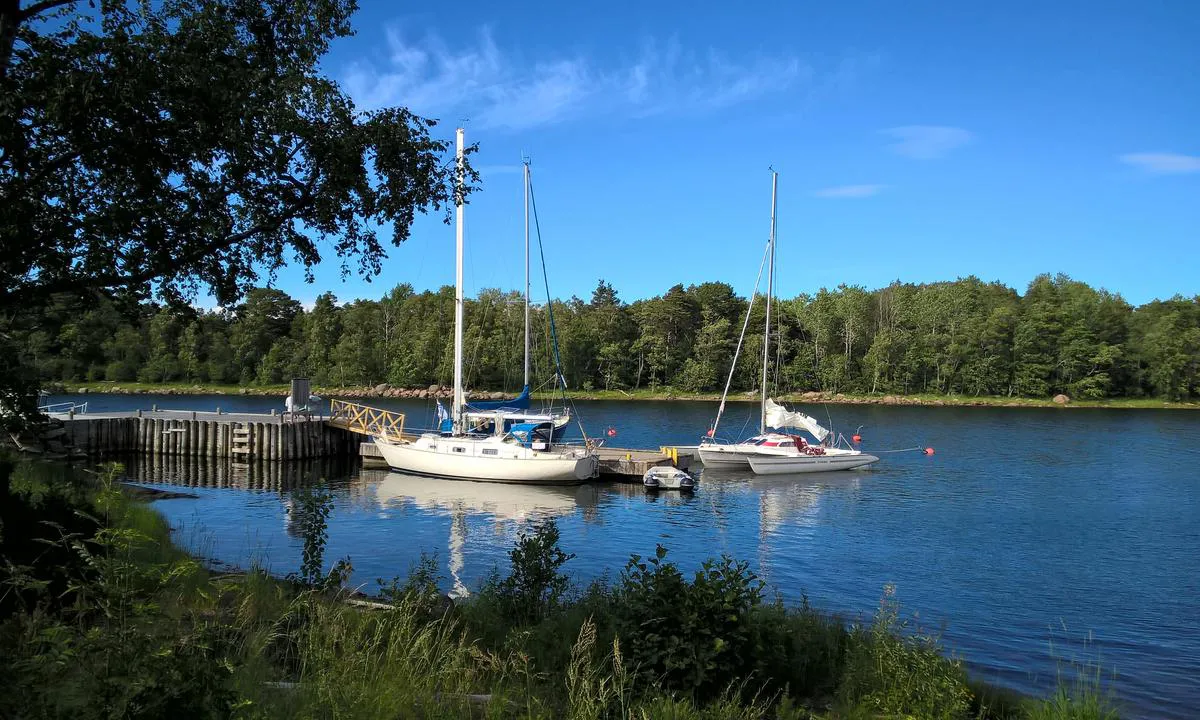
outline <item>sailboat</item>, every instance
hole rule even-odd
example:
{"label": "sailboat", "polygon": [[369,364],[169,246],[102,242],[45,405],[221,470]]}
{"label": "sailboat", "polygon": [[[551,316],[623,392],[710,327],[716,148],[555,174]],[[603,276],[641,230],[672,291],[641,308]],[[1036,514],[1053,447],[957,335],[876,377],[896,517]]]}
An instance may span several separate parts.
{"label": "sailboat", "polygon": [[[385,437],[375,437],[378,449],[391,468],[401,471],[445,478],[536,484],[572,484],[597,476],[599,464],[596,454],[590,447],[559,445],[553,441],[553,420],[532,419],[513,423],[505,421],[504,411],[492,411],[492,433],[483,435],[470,432],[475,426],[472,417],[483,413],[468,413],[463,386],[463,341],[464,323],[463,268],[465,220],[462,193],[456,195],[456,276],[453,403],[450,412],[450,433],[427,432],[414,439]],[[464,131],[460,127],[456,133],[457,148],[458,182],[463,183]]]}
{"label": "sailboat", "polygon": [[[751,469],[755,474],[774,475],[851,469],[865,466],[878,461],[878,457],[830,442],[830,432],[811,417],[798,411],[792,411],[768,397],[767,390],[773,282],[775,271],[776,213],[778,173],[772,171],[772,199],[770,235],[764,261],[768,261],[766,305],[762,368],[760,425],[758,434],[741,442],[729,443],[720,441],[716,434],[721,419],[753,306],[752,296],[715,421],[697,449],[705,468]],[[816,440],[813,444],[804,436],[787,430],[801,430]]]}
{"label": "sailboat", "polygon": [[[517,397],[498,400],[472,401],[467,404],[467,417],[475,432],[493,432],[496,412],[502,413],[504,426],[511,427],[517,423],[540,422],[550,421],[553,428],[552,439],[559,439],[571,421],[569,409],[557,413],[552,410],[542,413],[531,413],[530,356],[530,249],[529,218],[531,179],[530,165],[527,159],[523,164],[524,198],[524,239],[525,261],[524,312],[524,376],[523,389]],[[442,425],[448,430],[450,425],[443,420]],[[556,381],[562,376],[559,372],[556,376]]]}

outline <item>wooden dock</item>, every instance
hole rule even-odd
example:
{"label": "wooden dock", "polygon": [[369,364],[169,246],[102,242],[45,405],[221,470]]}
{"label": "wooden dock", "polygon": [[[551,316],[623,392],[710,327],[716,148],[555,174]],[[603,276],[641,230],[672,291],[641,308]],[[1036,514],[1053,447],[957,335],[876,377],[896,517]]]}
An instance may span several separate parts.
{"label": "wooden dock", "polygon": [[52,414],[51,418],[63,424],[65,443],[89,455],[128,453],[226,458],[243,462],[262,460],[279,461],[357,455],[361,435],[329,424],[322,417],[306,415],[207,412],[163,410],[121,412]]}
{"label": "wooden dock", "polygon": [[[50,417],[62,423],[62,444],[89,455],[129,453],[228,460],[236,464],[360,456],[365,467],[387,467],[371,436],[404,438],[404,414],[343,401],[332,401],[330,416],[208,412],[152,409],[121,412],[81,413],[54,413]],[[598,447],[601,479],[639,481],[649,467],[667,465],[688,469],[694,458],[694,449],[665,446],[654,450],[608,447]],[[275,477],[267,482],[279,484],[278,473],[268,473],[262,477]]]}
{"label": "wooden dock", "polygon": [[600,476],[623,480],[639,481],[650,468],[656,466],[674,466],[684,470],[689,468],[693,457],[690,451],[683,451],[670,447],[661,447],[658,451],[621,448],[600,447],[597,451],[600,461]]}

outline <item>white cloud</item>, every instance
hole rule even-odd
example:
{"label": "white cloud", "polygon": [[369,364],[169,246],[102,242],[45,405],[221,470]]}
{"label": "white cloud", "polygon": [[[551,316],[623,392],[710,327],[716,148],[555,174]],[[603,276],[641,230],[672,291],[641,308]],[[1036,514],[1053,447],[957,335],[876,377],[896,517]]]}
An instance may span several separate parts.
{"label": "white cloud", "polygon": [[895,140],[890,147],[897,154],[916,159],[933,159],[941,157],[955,149],[972,142],[974,136],[967,130],[955,127],[915,125],[896,127],[880,131]]}
{"label": "white cloud", "polygon": [[582,56],[543,57],[534,63],[499,47],[486,27],[479,30],[473,43],[453,48],[435,34],[413,42],[395,25],[386,31],[387,55],[381,62],[359,61],[350,66],[344,76],[345,86],[359,107],[370,109],[401,104],[417,114],[452,121],[469,119],[476,127],[518,129],[545,125],[590,113],[642,117],[659,114],[711,111],[770,94],[782,93],[802,85],[812,87],[815,71],[795,55],[730,58],[715,51],[697,52],[686,49],[675,39],[662,44],[648,40],[634,58],[606,65]]}
{"label": "white cloud", "polygon": [[838,199],[870,197],[877,194],[887,186],[876,184],[861,184],[859,185],[850,185],[831,187],[818,190],[813,193],[814,196],[822,198],[834,198]]}
{"label": "white cloud", "polygon": [[1155,175],[1182,174],[1200,172],[1200,156],[1191,156],[1175,153],[1153,152],[1123,154],[1118,159],[1124,163],[1140,169],[1146,173]]}

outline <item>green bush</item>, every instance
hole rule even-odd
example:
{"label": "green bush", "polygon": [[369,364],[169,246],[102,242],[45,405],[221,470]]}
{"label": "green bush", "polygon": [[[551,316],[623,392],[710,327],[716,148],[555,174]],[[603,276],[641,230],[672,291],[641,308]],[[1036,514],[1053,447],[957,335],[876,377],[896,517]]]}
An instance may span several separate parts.
{"label": "green bush", "polygon": [[303,544],[300,572],[288,577],[311,589],[326,591],[341,589],[353,571],[349,558],[339,559],[326,575],[323,569],[323,559],[328,537],[327,520],[333,506],[333,495],[325,488],[302,487],[293,493],[293,505],[289,510],[292,522],[302,536]]}
{"label": "green bush", "polygon": [[825,615],[812,608],[805,597],[798,608],[786,608],[781,600],[755,608],[750,619],[753,636],[755,674],[766,682],[770,691],[805,698],[828,698],[834,695],[841,678],[849,633],[840,618]]}
{"label": "green bush", "polygon": [[559,545],[560,531],[553,519],[535,525],[531,533],[522,529],[515,547],[509,552],[510,574],[489,588],[495,595],[506,618],[513,624],[524,625],[538,621],[560,606],[570,587],[570,578],[561,572],[562,566],[576,556],[564,552]]}
{"label": "green bush", "polygon": [[623,572],[617,600],[618,632],[628,647],[629,660],[646,684],[705,698],[713,697],[725,690],[731,679],[747,677],[754,666],[753,636],[750,619],[752,610],[761,603],[763,583],[748,568],[748,564],[723,557],[718,561],[706,561],[690,583],[673,563],[664,561],[668,550],[659,544],[655,557],[645,560],[634,554]]}
{"label": "green bush", "polygon": [[[191,578],[203,572],[198,563],[180,553],[165,553],[154,546],[168,543],[162,523],[153,523],[117,491],[115,481],[124,468],[114,463],[103,468],[90,504],[76,496],[76,514],[98,528],[92,535],[55,528],[59,536],[47,546],[75,559],[60,568],[73,601],[66,606],[49,595],[55,584],[40,577],[43,558],[19,574],[10,573],[6,583],[24,596],[36,598],[32,608],[13,616],[0,627],[8,682],[0,704],[0,716],[193,718],[226,717],[234,703],[229,658],[234,651],[229,627],[197,620],[166,606],[171,590],[196,588]],[[142,527],[161,533],[151,536]],[[50,496],[65,497],[56,490]]]}
{"label": "green bush", "polygon": [[906,623],[899,621],[899,606],[894,597],[894,587],[887,586],[874,620],[869,626],[856,626],[850,630],[839,697],[842,706],[884,716],[911,716],[933,720],[949,720],[968,717],[972,699],[965,672],[960,662],[943,657],[936,639],[920,634],[910,634]]}

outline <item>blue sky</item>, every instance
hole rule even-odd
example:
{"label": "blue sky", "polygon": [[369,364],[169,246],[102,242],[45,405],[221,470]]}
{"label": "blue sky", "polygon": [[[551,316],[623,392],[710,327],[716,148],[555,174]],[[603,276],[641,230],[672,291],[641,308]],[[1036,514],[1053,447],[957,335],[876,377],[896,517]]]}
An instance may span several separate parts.
{"label": "blue sky", "polygon": [[[483,187],[467,209],[467,292],[484,287],[518,288],[522,280],[520,158],[530,155],[554,295],[589,297],[600,277],[612,283],[627,301],[660,293],[673,284],[723,279],[745,294],[752,285],[769,227],[770,165],[779,171],[779,294],[790,296],[841,283],[877,287],[893,281],[938,281],[972,274],[1022,289],[1039,272],[1059,272],[1120,293],[1133,303],[1200,290],[1200,3],[1189,0],[1157,2],[1035,2],[511,3],[399,4],[366,1],[354,21],[359,34],[336,44],[323,66],[364,108],[398,104],[444,122],[436,131],[450,139],[460,121],[479,148]],[[300,270],[285,271],[276,284],[306,302],[328,289],[341,298],[376,297],[401,281],[421,289],[453,282],[453,228],[424,218],[372,283],[341,280],[335,262],[318,270],[316,285],[304,285]]]}

